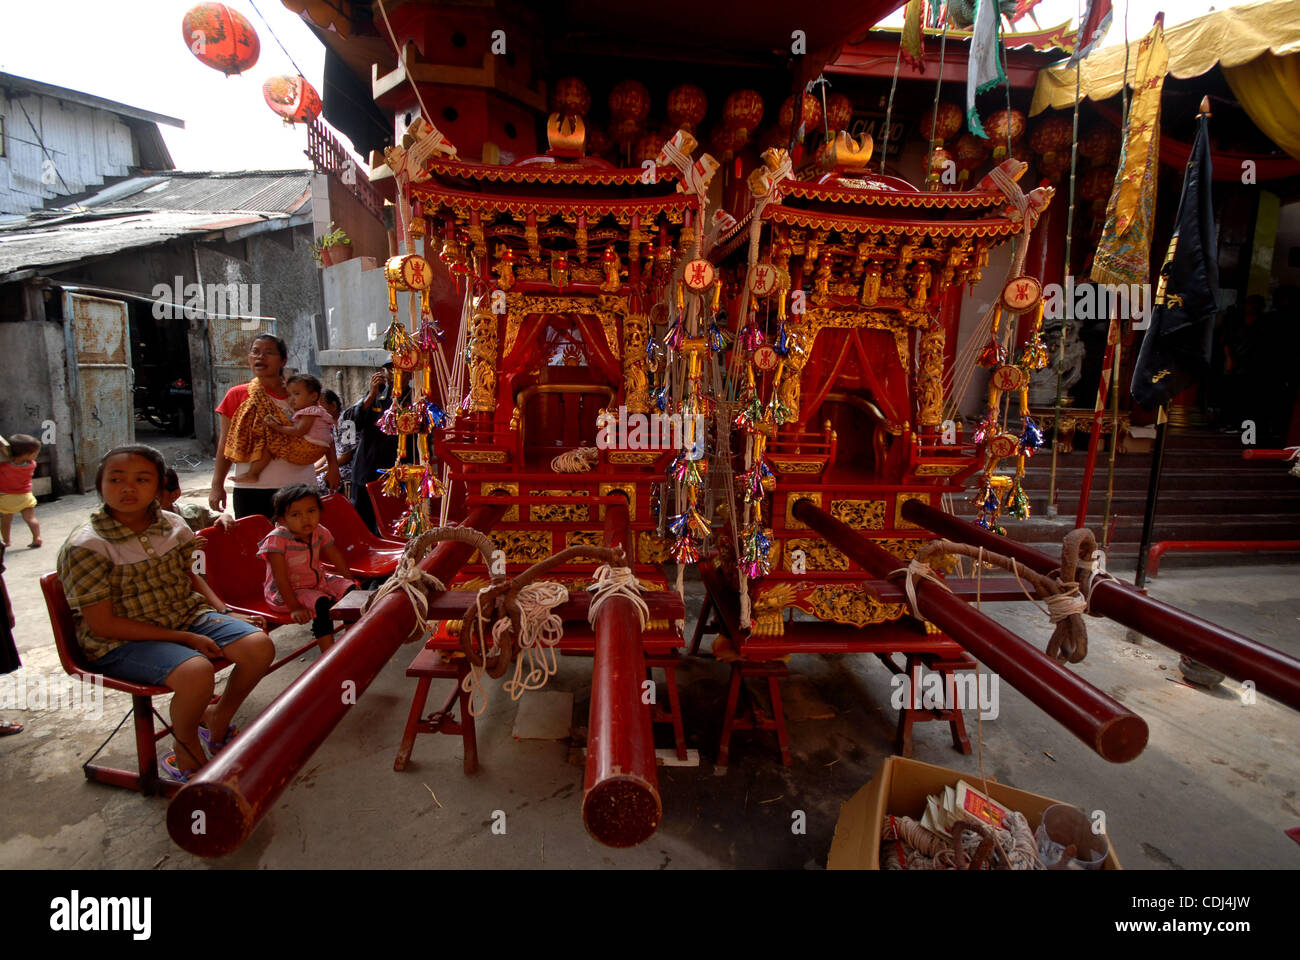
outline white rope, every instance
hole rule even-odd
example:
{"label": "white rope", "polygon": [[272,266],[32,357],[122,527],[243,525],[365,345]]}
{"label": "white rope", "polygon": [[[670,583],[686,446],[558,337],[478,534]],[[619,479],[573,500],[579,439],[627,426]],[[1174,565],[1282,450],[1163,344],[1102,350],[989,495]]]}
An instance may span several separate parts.
{"label": "white rope", "polygon": [[[562,584],[548,580],[526,584],[517,596],[520,612],[518,647],[516,656],[514,677],[503,684],[503,688],[514,700],[518,700],[526,690],[541,690],[557,670],[556,646],[563,635],[563,620],[552,611],[557,606],[567,601],[569,597],[568,589]],[[504,632],[510,628],[509,619],[501,618],[493,627],[494,638],[500,643]]]}
{"label": "white rope", "polygon": [[426,618],[428,611],[428,597],[425,591],[443,592],[447,588],[438,578],[420,569],[417,558],[408,553],[404,553],[393,573],[366,602],[363,607],[363,613],[388,594],[400,591],[405,594],[412,607],[416,621],[415,628],[419,629],[422,638],[433,626]]}
{"label": "white rope", "polygon": [[911,612],[914,617],[924,623],[927,619],[919,612],[916,594],[915,578],[919,577],[933,582],[946,590],[951,590],[943,579],[927,564],[914,558],[908,561],[907,567],[895,569],[887,575],[891,578],[901,573],[906,574],[906,578],[904,586]]}
{"label": "white rope", "polygon": [[[471,717],[478,718],[488,707],[488,699],[482,676],[482,667],[470,661],[470,672],[462,679],[461,689],[470,695],[469,710]],[[476,595],[476,611],[480,658],[485,664],[487,657],[487,650],[485,636],[487,632],[485,619],[481,606],[482,594],[491,588],[490,584],[479,589]]]}
{"label": "white rope", "polygon": [[1090,606],[1092,593],[1098,580],[1115,579],[1106,569],[1106,553],[1100,549],[1096,549],[1090,558],[1079,558],[1078,565],[1080,571],[1087,574],[1087,578],[1083,582],[1081,587],[1084,604],[1082,611],[1092,616],[1100,616],[1091,611]]}
{"label": "white rope", "polygon": [[635,605],[639,617],[641,629],[644,630],[649,618],[649,609],[645,601],[641,596],[639,582],[629,567],[613,567],[605,563],[596,569],[592,583],[586,589],[593,592],[588,611],[588,620],[594,627],[599,611],[604,603],[613,597],[622,597]]}
{"label": "white rope", "polygon": [[595,447],[580,447],[573,450],[564,452],[553,458],[551,462],[551,469],[555,472],[568,473],[589,472],[599,455],[599,449]]}

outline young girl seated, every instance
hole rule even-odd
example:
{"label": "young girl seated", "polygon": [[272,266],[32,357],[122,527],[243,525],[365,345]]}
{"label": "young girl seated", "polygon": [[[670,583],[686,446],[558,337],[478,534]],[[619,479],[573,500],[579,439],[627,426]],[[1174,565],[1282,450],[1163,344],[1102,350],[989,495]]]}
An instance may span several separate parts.
{"label": "young girl seated", "polygon": [[[345,557],[326,527],[320,523],[322,503],[319,493],[307,484],[293,484],[277,490],[272,501],[277,527],[260,542],[258,552],[268,564],[263,591],[266,601],[279,611],[287,612],[297,624],[312,621],[313,633],[322,652],[328,650],[334,640],[330,609],[335,602],[355,586]],[[330,574],[324,567],[326,561],[334,567],[339,575]]]}
{"label": "young girl seated", "polygon": [[302,438],[306,443],[282,447],[268,443],[259,457],[253,461],[245,473],[235,478],[233,482],[249,484],[257,482],[263,470],[272,460],[276,452],[291,463],[313,464],[323,455],[332,456],[334,448],[333,434],[334,418],[320,404],[322,385],[317,378],[308,374],[296,374],[287,381],[289,402],[294,411],[293,424],[287,424],[275,414],[266,414],[263,419],[267,429],[285,438]]}
{"label": "young girl seated", "polygon": [[[185,781],[205,763],[204,742],[215,754],[239,731],[230,723],[236,711],[270,666],[275,648],[266,633],[248,621],[228,614],[224,603],[192,568],[195,535],[180,517],[162,510],[159,500],[167,467],[160,452],[147,445],[131,445],[111,449],[101,461],[95,483],[104,504],[67,538],[58,555],[57,568],[76,623],[78,641],[92,670],[129,682],[167,687],[175,692],[170,708],[175,750],[163,759],[165,770]],[[209,706],[214,690],[214,660],[222,657],[235,665],[220,701]]]}
{"label": "young girl seated", "polygon": [[219,514],[200,504],[178,504],[182,492],[178,472],[173,468],[168,468],[165,474],[164,488],[160,496],[161,509],[179,515],[196,534],[201,530],[218,524],[224,530],[230,530],[234,525],[234,519],[223,513]]}

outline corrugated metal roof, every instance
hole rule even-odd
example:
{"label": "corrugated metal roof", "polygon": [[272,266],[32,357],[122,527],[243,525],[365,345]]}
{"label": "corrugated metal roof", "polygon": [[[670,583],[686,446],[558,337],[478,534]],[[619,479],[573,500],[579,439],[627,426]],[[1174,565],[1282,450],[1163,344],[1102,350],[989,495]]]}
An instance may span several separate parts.
{"label": "corrugated metal roof", "polygon": [[309,200],[313,173],[310,169],[290,171],[246,171],[227,173],[182,173],[163,171],[156,175],[164,179],[160,184],[155,177],[142,178],[140,191],[130,195],[116,197],[101,208],[189,211],[211,211],[275,213],[292,213]]}
{"label": "corrugated metal roof", "polygon": [[22,225],[7,225],[0,233],[0,282],[8,274],[29,268],[45,268],[130,249],[155,245],[185,235],[208,233],[267,220],[290,221],[290,215],[282,213],[268,215],[167,211],[108,218],[79,219],[73,222],[45,223],[35,222]]}

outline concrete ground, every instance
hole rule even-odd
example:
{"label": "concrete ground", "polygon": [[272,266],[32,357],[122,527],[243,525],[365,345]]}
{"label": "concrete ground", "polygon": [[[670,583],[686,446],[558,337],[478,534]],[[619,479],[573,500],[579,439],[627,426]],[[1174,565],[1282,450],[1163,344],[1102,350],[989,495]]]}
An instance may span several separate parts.
{"label": "concrete ground", "polygon": [[[563,741],[515,741],[510,733],[518,707],[493,682],[491,704],[479,723],[481,770],[468,779],[462,774],[460,738],[420,736],[406,772],[394,773],[391,765],[415,683],[403,676],[414,647],[398,652],[238,852],[214,863],[193,858],[171,843],[164,825],[165,801],[84,781],[79,765],[109,734],[130,705],[127,696],[106,690],[102,717],[70,709],[0,710],[0,717],[25,721],[26,731],[0,740],[0,868],[387,867],[719,868],[732,867],[823,868],[841,803],[866,783],[891,751],[895,719],[888,673],[874,657],[794,656],[785,694],[795,764],[782,767],[773,734],[736,734],[729,768],[714,767],[728,669],[710,658],[691,659],[679,674],[690,745],[703,756],[699,767],[660,767],[664,817],[658,833],[639,848],[617,852],[589,839],[579,817],[584,769]],[[1300,848],[1282,832],[1300,825],[1300,715],[1263,697],[1247,705],[1235,680],[1212,692],[1178,684],[1177,653],[1150,641],[1129,642],[1118,624],[1089,619],[1089,658],[1073,669],[1148,720],[1151,741],[1142,756],[1123,766],[1103,761],[1005,683],[1000,686],[999,715],[977,727],[976,711],[966,713],[973,743],[982,735],[983,769],[1001,782],[1103,812],[1118,857],[1129,869],[1300,868]],[[1153,596],[1300,657],[1300,595],[1294,565],[1189,567],[1173,556],[1151,588]],[[98,502],[92,494],[38,507],[46,548],[25,551],[25,531],[17,527],[5,577],[17,614],[17,638],[25,666],[13,679],[62,677],[36,578],[53,567],[59,544]],[[977,775],[980,751],[964,757],[951,748],[946,723],[917,726],[914,757]],[[1050,631],[1043,614],[1026,604],[985,604],[986,613],[1042,647]],[[586,725],[590,660],[566,659],[548,689],[574,692],[574,725]],[[316,658],[315,651],[261,683],[238,718],[246,724]],[[169,441],[165,451],[180,471],[185,495],[204,500],[212,461],[191,469],[176,459],[193,441]],[[307,640],[306,626],[280,629],[273,635],[282,654]],[[129,727],[111,744],[108,757],[133,765]],[[700,607],[698,582],[687,595],[688,631]],[[807,833],[793,832],[799,810]],[[431,704],[449,687],[436,683]],[[504,813],[505,833],[492,832]]]}

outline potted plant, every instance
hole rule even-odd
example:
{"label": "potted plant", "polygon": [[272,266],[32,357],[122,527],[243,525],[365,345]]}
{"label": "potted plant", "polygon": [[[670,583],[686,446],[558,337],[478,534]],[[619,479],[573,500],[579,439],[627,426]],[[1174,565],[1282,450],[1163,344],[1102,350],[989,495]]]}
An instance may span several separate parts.
{"label": "potted plant", "polygon": [[329,231],[318,240],[312,244],[314,258],[323,266],[331,266],[350,258],[352,254],[351,240],[347,233],[341,228],[336,228],[331,221]]}

